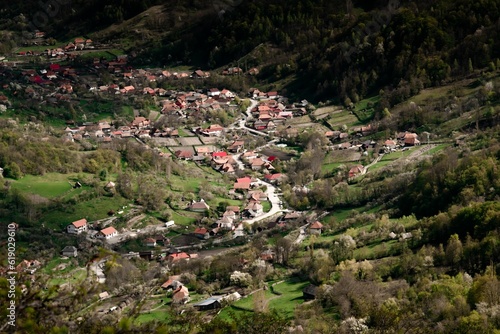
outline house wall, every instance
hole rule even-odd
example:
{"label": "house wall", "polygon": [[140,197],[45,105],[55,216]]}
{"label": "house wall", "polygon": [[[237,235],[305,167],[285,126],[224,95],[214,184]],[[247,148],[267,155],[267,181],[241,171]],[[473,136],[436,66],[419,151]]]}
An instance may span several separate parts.
{"label": "house wall", "polygon": [[67,226],[67,233],[74,234],[78,234],[87,231],[87,225],[85,225],[79,228],[77,228],[73,225],[71,224]]}
{"label": "house wall", "polygon": [[321,229],[311,229],[309,230],[310,234],[319,235],[321,234]]}

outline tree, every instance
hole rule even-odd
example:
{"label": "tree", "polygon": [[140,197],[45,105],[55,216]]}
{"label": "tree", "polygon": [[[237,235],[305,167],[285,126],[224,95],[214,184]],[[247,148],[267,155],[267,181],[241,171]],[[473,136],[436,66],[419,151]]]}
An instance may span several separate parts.
{"label": "tree", "polygon": [[11,178],[15,179],[19,179],[23,177],[23,174],[19,166],[16,162],[12,162],[6,166],[5,171],[5,176]]}
{"label": "tree", "polygon": [[463,255],[463,247],[458,235],[459,234],[453,234],[449,239],[445,250],[445,254],[448,266],[449,265],[450,265],[455,268],[459,265]]}
{"label": "tree", "polygon": [[266,297],[265,290],[261,289],[252,294],[253,302],[253,306],[255,314],[259,314],[268,312],[268,301]]}
{"label": "tree", "polygon": [[274,249],[275,249],[275,262],[280,264],[287,265],[288,265],[289,261],[294,253],[295,249],[293,241],[288,238],[280,237],[278,237],[276,241]]}
{"label": "tree", "polygon": [[339,240],[334,242],[332,249],[331,254],[333,261],[337,264],[344,260],[348,259],[352,257],[353,251],[356,247],[356,243],[354,239],[349,235],[344,234],[340,236]]}

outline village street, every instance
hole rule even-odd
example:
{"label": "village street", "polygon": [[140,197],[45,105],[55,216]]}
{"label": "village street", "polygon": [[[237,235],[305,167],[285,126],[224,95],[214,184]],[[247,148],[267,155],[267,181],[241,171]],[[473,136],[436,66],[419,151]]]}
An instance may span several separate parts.
{"label": "village street", "polygon": [[282,211],[281,206],[281,201],[278,196],[279,189],[275,187],[275,186],[271,184],[258,179],[257,182],[258,185],[261,186],[263,185],[267,187],[265,192],[268,198],[268,199],[272,206],[269,212],[265,213],[264,214],[254,218],[246,220],[244,220],[245,223],[252,224],[259,221],[272,217]]}

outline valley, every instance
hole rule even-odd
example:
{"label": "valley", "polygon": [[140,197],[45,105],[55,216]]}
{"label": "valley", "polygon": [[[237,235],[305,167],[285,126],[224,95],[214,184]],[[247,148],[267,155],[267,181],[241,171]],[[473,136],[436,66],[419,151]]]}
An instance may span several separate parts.
{"label": "valley", "polygon": [[[401,3],[346,1],[252,1],[178,1],[74,1],[62,4],[53,22],[28,33],[25,29],[33,20],[33,14],[19,14],[29,3],[6,5],[0,25],[0,242],[8,251],[0,252],[0,309],[2,321],[13,315],[8,306],[15,303],[15,322],[0,322],[0,332],[13,333],[296,333],[497,333],[500,329],[499,297],[500,147],[500,67],[497,37],[499,13],[495,1]],[[380,15],[388,15],[386,23],[368,31],[363,28],[380,20]]]}

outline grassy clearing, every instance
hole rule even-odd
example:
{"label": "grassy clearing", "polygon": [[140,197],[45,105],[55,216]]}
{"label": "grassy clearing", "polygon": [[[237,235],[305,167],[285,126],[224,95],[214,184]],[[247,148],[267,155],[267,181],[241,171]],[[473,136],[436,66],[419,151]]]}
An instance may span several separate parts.
{"label": "grassy clearing", "polygon": [[435,147],[431,149],[426,152],[427,155],[432,155],[437,153],[441,151],[450,146],[452,145],[450,144],[440,144]]}
{"label": "grassy clearing", "polygon": [[356,260],[360,261],[366,259],[373,259],[388,256],[391,251],[392,246],[398,243],[398,240],[392,240],[384,242],[380,241],[381,242],[372,243],[366,246],[358,248],[359,249],[354,250],[353,256]]}
{"label": "grassy clearing", "polygon": [[179,210],[175,211],[170,209],[166,211],[168,211],[170,215],[170,219],[175,221],[175,224],[178,225],[187,226],[191,225],[203,217],[201,213],[197,213],[184,210]]}
{"label": "grassy clearing", "polygon": [[72,261],[68,258],[64,259],[60,257],[56,257],[58,258],[54,258],[48,262],[47,263],[42,269],[42,273],[43,272],[47,274],[52,274],[55,268],[60,265],[65,264],[69,266],[63,271],[58,271],[61,272],[68,272],[72,267],[70,266],[71,262]]}
{"label": "grassy clearing", "polygon": [[364,99],[358,102],[355,106],[356,111],[358,111],[366,109],[373,109],[373,106],[377,104],[379,102],[380,98],[380,96],[378,95],[368,98]]}
{"label": "grassy clearing", "polygon": [[327,121],[328,123],[333,129],[340,130],[343,125],[350,126],[356,125],[359,122],[356,116],[350,112],[346,110],[342,110],[344,111],[334,113],[331,115]]}
{"label": "grassy clearing", "polygon": [[330,173],[336,169],[340,166],[346,164],[342,162],[328,162],[330,163],[325,163],[321,166],[321,170],[323,175]]}
{"label": "grassy clearing", "polygon": [[52,198],[60,196],[72,189],[71,183],[74,183],[74,179],[78,179],[77,174],[65,174],[49,173],[42,176],[37,176],[27,175],[18,180],[12,180],[11,185],[13,189],[17,189],[23,192],[34,194],[48,198]]}
{"label": "grassy clearing", "polygon": [[92,221],[108,217],[107,213],[111,210],[118,211],[123,206],[129,204],[128,200],[120,196],[106,197],[103,196],[82,202],[76,204],[66,211],[55,210],[45,213],[40,221],[46,223],[48,227],[61,230],[65,228],[70,222],[83,218],[85,218],[89,221]]}
{"label": "grassy clearing", "polygon": [[445,96],[457,96],[459,97],[473,94],[473,93],[480,88],[475,87],[471,87],[470,84],[476,80],[474,79],[469,79],[457,82],[452,85],[445,86],[426,89],[422,90],[419,94],[411,98],[411,101],[415,102],[418,105],[425,105],[430,102],[435,101]]}
{"label": "grassy clearing", "polygon": [[87,276],[87,272],[85,268],[78,268],[73,270],[68,274],[70,275],[65,275],[61,277],[59,271],[57,277],[54,277],[49,280],[47,285],[48,287],[53,286],[59,285],[60,286],[64,284],[70,284],[74,286],[78,286]]}
{"label": "grassy clearing", "polygon": [[[310,283],[290,280],[275,285],[272,289],[275,293],[272,292],[271,289],[265,291],[265,295],[269,309],[273,309],[284,315],[289,319],[293,319],[295,307],[303,302],[302,295],[302,290]],[[241,313],[253,311],[254,302],[253,299],[253,294],[234,303],[234,307],[228,307],[222,310],[218,316],[225,320],[232,320],[231,313],[237,315]]]}
{"label": "grassy clearing", "polygon": [[269,212],[271,210],[272,206],[272,204],[268,201],[265,201],[261,202],[261,203],[263,207],[263,211],[265,212]]}
{"label": "grassy clearing", "polygon": [[386,166],[400,159],[408,157],[413,149],[409,149],[411,150],[403,151],[398,151],[387,154],[386,154],[382,157],[380,161],[371,167],[370,167],[369,171],[374,171]]}
{"label": "grassy clearing", "polygon": [[169,317],[169,313],[167,308],[162,307],[156,310],[145,313],[139,315],[134,319],[134,323],[138,325],[149,322],[154,321],[164,321],[168,319]]}

